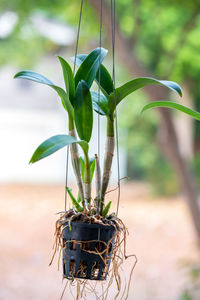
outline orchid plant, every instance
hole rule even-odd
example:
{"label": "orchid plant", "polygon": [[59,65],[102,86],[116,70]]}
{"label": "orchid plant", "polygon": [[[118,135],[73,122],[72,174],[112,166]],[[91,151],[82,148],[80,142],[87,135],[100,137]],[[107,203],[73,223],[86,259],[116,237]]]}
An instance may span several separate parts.
{"label": "orchid plant", "polygon": [[[65,88],[61,88],[42,75],[31,71],[22,71],[16,74],[13,78],[21,78],[34,81],[43,84],[48,85],[56,91],[61,100],[62,105],[68,114],[68,135],[63,134],[50,137],[37,147],[29,162],[34,163],[52,154],[65,146],[70,145],[70,150],[72,163],[77,182],[79,192],[77,197],[74,196],[71,189],[66,187],[68,193],[72,201],[73,207],[75,211],[103,217],[107,217],[112,202],[105,204],[105,198],[110,178],[115,145],[115,112],[116,106],[126,99],[126,97],[135,91],[147,85],[161,85],[168,88],[182,96],[182,92],[180,86],[175,82],[143,77],[134,79],[115,89],[113,80],[108,71],[102,63],[107,54],[107,50],[103,48],[97,48],[87,55],[81,54],[71,59],[79,67],[76,73],[74,74],[68,62],[63,58],[58,56],[62,68],[65,86]],[[107,119],[107,132],[103,171],[101,177],[101,168],[99,164],[99,159],[96,154],[94,159],[89,157],[89,148],[93,127],[93,110]],[[94,170],[96,174],[96,197],[92,201],[91,194],[91,184],[93,180]],[[95,80],[102,93],[91,91],[91,86]],[[82,151],[84,158],[80,157],[79,152],[79,146]]]}

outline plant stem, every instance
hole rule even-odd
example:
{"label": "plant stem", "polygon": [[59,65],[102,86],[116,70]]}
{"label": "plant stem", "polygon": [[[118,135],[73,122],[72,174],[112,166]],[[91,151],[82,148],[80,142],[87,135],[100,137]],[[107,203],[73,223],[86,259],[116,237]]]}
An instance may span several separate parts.
{"label": "plant stem", "polygon": [[73,117],[72,119],[68,113],[68,125],[69,131],[74,131],[74,122]]}
{"label": "plant stem", "polygon": [[107,188],[109,183],[111,171],[111,169],[114,153],[114,147],[115,143],[114,136],[114,118],[112,117],[107,117],[107,136],[105,152],[104,159],[104,166],[101,191],[100,210],[101,215],[102,214],[104,207],[104,201]]}
{"label": "plant stem", "polygon": [[101,201],[100,203],[101,195],[101,172],[99,163],[99,159],[96,153],[95,156],[95,169],[96,185],[96,213],[99,214],[100,212],[100,205]]}
{"label": "plant stem", "polygon": [[[80,194],[83,207],[84,207],[84,199],[83,184],[82,180],[80,162],[80,158],[77,144],[75,143],[71,145],[70,146],[70,150],[72,162],[72,164],[76,178],[78,187],[79,189]],[[69,119],[69,135],[75,137],[76,139],[76,133],[74,128],[74,124],[72,120]]]}
{"label": "plant stem", "polygon": [[91,201],[91,178],[90,165],[90,161],[88,155],[88,153],[84,152],[85,169],[84,176],[84,189],[85,203],[84,207],[86,207],[87,208]]}

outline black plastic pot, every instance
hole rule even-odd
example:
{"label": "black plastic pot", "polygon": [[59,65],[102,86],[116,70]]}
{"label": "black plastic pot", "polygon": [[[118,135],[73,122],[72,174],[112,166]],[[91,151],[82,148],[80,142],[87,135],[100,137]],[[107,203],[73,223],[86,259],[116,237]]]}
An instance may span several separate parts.
{"label": "black plastic pot", "polygon": [[[66,223],[63,228],[63,276],[68,279],[77,278],[96,280],[105,280],[108,272],[112,253],[113,245],[114,241],[115,229],[113,226],[97,224],[91,224],[80,222],[72,222],[70,230]],[[106,249],[106,251],[100,257],[99,253]],[[96,253],[88,253],[91,251]]]}

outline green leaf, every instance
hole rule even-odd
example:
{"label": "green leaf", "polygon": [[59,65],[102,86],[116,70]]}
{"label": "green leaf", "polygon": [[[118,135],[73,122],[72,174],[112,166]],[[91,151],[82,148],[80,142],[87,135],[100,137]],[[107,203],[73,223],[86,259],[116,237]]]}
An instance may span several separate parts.
{"label": "green leaf", "polygon": [[185,106],[179,104],[175,102],[165,101],[155,101],[153,102],[148,104],[143,107],[142,112],[151,108],[157,107],[161,107],[172,108],[183,112],[189,115],[195,119],[198,120],[200,120],[200,113]]}
{"label": "green leaf", "polygon": [[177,93],[181,96],[182,96],[182,92],[181,88],[177,83],[170,81],[159,80],[151,78],[143,77],[139,78],[137,78],[128,82],[122,86],[116,89],[115,93],[113,92],[110,96],[109,101],[111,112],[113,112],[115,108],[115,100],[116,98],[116,103],[117,105],[126,97],[130,94],[139,89],[147,85],[152,85],[152,84],[165,86],[166,87],[176,92]]}
{"label": "green leaf", "polygon": [[84,176],[85,168],[84,159],[85,158],[81,157],[80,158],[81,172],[83,180],[84,180]]}
{"label": "green leaf", "polygon": [[90,158],[90,166],[91,180],[93,179],[95,168],[95,158],[93,157],[94,158]]}
{"label": "green leaf", "polygon": [[72,193],[72,189],[71,189],[68,187],[66,187],[66,189],[71,199],[72,203],[77,211],[80,212],[84,211],[83,210],[83,209],[80,205],[78,201],[76,199]]}
{"label": "green leaf", "polygon": [[[100,87],[102,91],[105,95],[106,96],[110,95],[114,90],[114,84],[110,74],[106,68],[103,64],[101,64],[100,73],[101,71],[100,83]],[[80,66],[87,56],[86,54],[79,54],[81,55],[77,55],[76,60],[76,65]],[[99,67],[98,69],[95,77],[95,81],[96,80],[98,84],[99,82]],[[72,57],[71,59],[74,63],[75,61],[75,57]]]}
{"label": "green leaf", "polygon": [[[87,56],[87,54],[77,54],[76,59],[76,66],[79,66],[80,68],[80,66]],[[74,57],[70,57],[71,60],[74,64],[75,62],[75,55]]]}
{"label": "green leaf", "polygon": [[15,74],[14,78],[21,78],[37,82],[43,84],[51,86],[55,86],[54,85],[49,79],[42,75],[38,73],[28,70],[24,70],[22,71],[21,71],[16,74]]}
{"label": "green leaf", "polygon": [[[93,157],[94,158],[90,158],[90,170],[91,182],[92,180],[94,175],[95,167],[95,158]],[[85,161],[83,157],[80,157],[81,172],[83,180],[84,180],[85,168]]]}
{"label": "green leaf", "polygon": [[47,85],[54,89],[58,94],[60,96],[63,107],[66,109],[72,119],[74,115],[74,113],[73,108],[70,102],[69,98],[67,94],[61,87],[57,86],[44,76],[38,73],[32,71],[28,71],[24,70],[24,71],[19,72],[13,77],[16,78],[20,78],[29,80],[43,84]]}
{"label": "green leaf", "polygon": [[100,75],[100,81],[99,78],[99,70],[97,71],[96,78],[95,78],[98,84],[99,82],[101,90],[104,94],[106,96],[110,95],[114,90],[114,84],[110,74],[106,68],[103,64],[101,64]]}
{"label": "green leaf", "polygon": [[78,193],[77,202],[80,203],[81,201],[80,190]]}
{"label": "green leaf", "polygon": [[110,200],[109,202],[104,209],[102,215],[104,217],[106,217],[110,209],[111,205],[112,202]]}
{"label": "green leaf", "polygon": [[72,105],[74,104],[75,92],[75,85],[73,73],[71,68],[67,61],[63,58],[59,56],[58,57],[58,58],[60,62],[62,67],[63,73],[65,84],[66,90],[69,96],[70,101]]}
{"label": "green leaf", "polygon": [[106,49],[102,48],[96,48],[88,55],[80,66],[75,76],[75,87],[77,87],[77,86],[81,80],[84,80],[87,84],[89,88],[90,88],[96,76],[96,74],[99,68],[99,64],[102,62],[108,51]]}
{"label": "green leaf", "polygon": [[35,151],[30,161],[30,163],[33,163],[42,159],[52,154],[62,148],[68,145],[75,143],[79,144],[84,152],[87,153],[88,151],[88,143],[85,141],[78,140],[75,138],[71,136],[67,135],[56,135],[46,140],[41,144],[39,146]]}
{"label": "green leaf", "polygon": [[104,95],[100,94],[100,99],[99,97],[99,93],[92,91],[91,93],[93,104],[93,109],[98,113],[101,115],[103,115],[107,116],[109,114],[109,110],[108,101],[106,97]]}
{"label": "green leaf", "polygon": [[76,127],[77,131],[78,134],[81,139],[86,141],[89,142],[92,134],[93,124],[93,112],[92,101],[90,91],[87,85],[84,81],[80,81],[78,85],[76,92],[76,99],[74,104],[75,122]]}
{"label": "green leaf", "polygon": [[54,90],[56,90],[61,99],[62,104],[65,109],[68,113],[72,120],[73,118],[74,120],[74,110],[72,105],[66,92],[61,88],[57,86],[53,86]]}

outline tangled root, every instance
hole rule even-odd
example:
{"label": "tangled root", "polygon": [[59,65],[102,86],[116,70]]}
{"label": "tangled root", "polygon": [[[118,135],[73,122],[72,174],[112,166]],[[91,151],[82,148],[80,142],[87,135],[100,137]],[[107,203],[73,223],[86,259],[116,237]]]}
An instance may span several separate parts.
{"label": "tangled root", "polygon": [[[72,209],[71,211],[66,212],[56,221],[55,236],[55,242],[53,246],[53,255],[49,265],[52,264],[57,252],[59,253],[58,264],[59,265],[62,250],[65,250],[66,242],[63,244],[62,232],[67,226],[71,226],[71,221],[81,221],[92,224],[97,223],[103,225],[111,225],[115,227],[116,232],[114,238],[115,241],[113,247],[111,260],[110,267],[106,281],[93,281],[86,279],[74,278],[73,276],[67,280],[60,299],[61,300],[63,299],[67,286],[75,300],[87,299],[87,294],[92,294],[94,299],[99,300],[107,300],[109,296],[109,288],[115,286],[116,291],[113,300],[127,300],[129,295],[131,281],[134,269],[137,262],[137,258],[135,254],[127,255],[126,252],[126,246],[128,231],[122,220],[112,215],[111,215],[105,219],[99,216],[89,216],[83,213],[75,213]],[[135,260],[132,264],[131,270],[128,277],[128,281],[126,282],[124,274],[120,274],[122,270],[121,268],[124,261],[132,257]],[[84,251],[98,255],[104,262],[106,267],[107,256],[103,259],[103,254],[109,250],[111,240],[110,240],[103,251],[99,251],[99,249],[95,249],[96,252],[84,249]],[[90,242],[92,241],[75,241],[77,245]],[[66,220],[69,223],[66,225]],[[66,241],[71,243],[72,241]],[[84,269],[84,266],[80,267]],[[94,271],[95,273],[95,266]]]}

